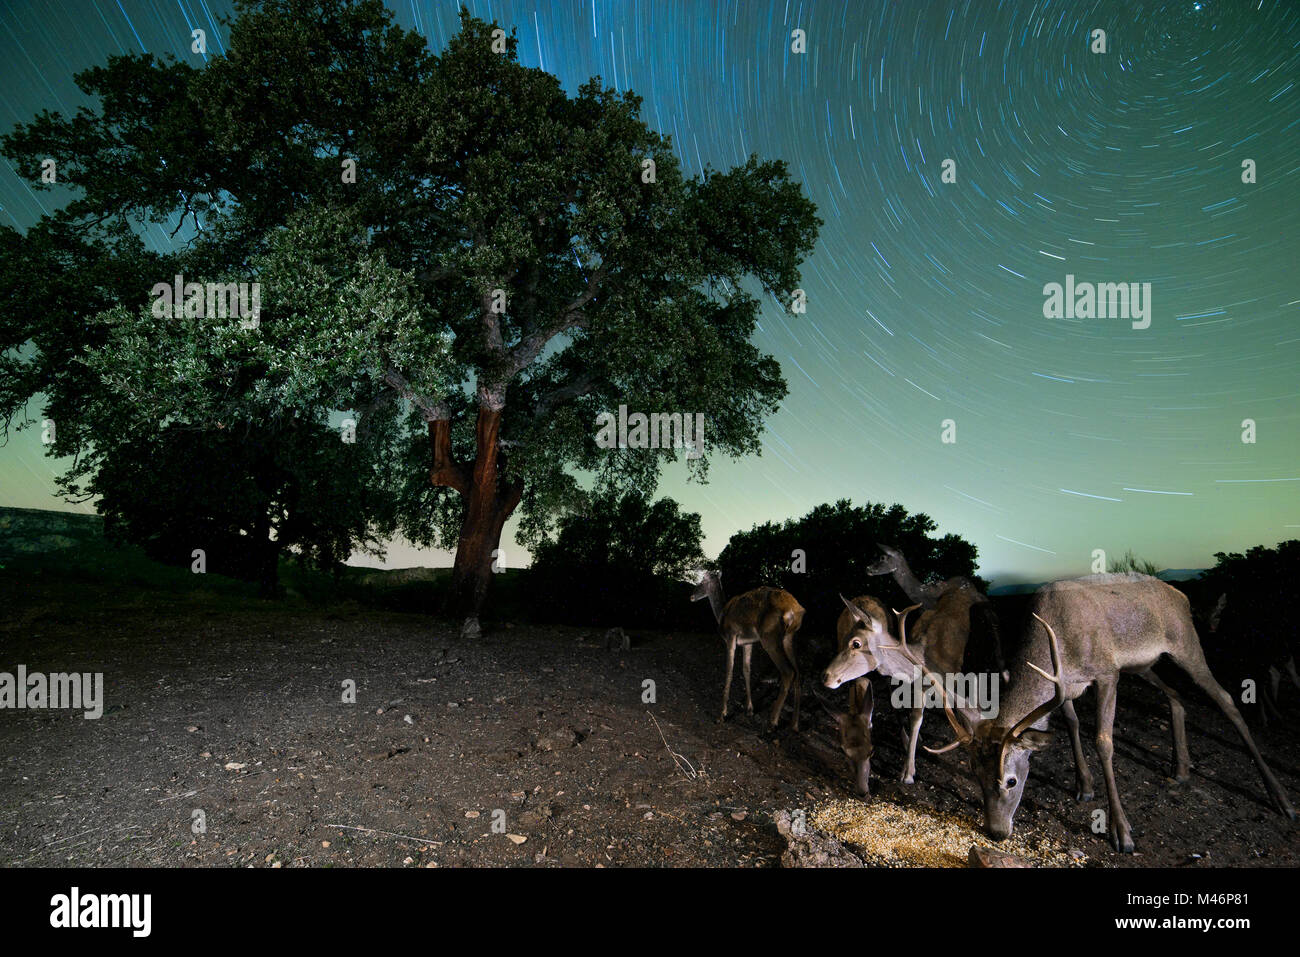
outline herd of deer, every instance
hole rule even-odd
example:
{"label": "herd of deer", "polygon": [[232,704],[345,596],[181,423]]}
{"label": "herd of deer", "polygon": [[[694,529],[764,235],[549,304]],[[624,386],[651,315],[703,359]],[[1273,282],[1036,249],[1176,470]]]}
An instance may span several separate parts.
{"label": "herd of deer", "polygon": [[[924,713],[923,682],[936,690],[956,739],[933,754],[964,746],[983,798],[985,829],[997,841],[1009,837],[1027,778],[1030,754],[1049,745],[1048,716],[1059,708],[1066,721],[1073,751],[1078,801],[1093,799],[1093,779],[1083,752],[1073,700],[1094,685],[1097,699],[1096,748],[1100,755],[1109,808],[1107,819],[1110,842],[1118,852],[1134,851],[1130,825],[1121,804],[1112,763],[1117,684],[1121,674],[1137,674],[1169,697],[1177,782],[1190,777],[1183,701],[1152,669],[1166,655],[1214,700],[1238,732],[1258,768],[1267,791],[1278,810],[1294,821],[1296,812],[1259,751],[1235,703],[1208,670],[1186,596],[1160,579],[1134,573],[1103,574],[1046,585],[1033,594],[1021,658],[1008,673],[1004,666],[990,602],[969,579],[956,578],[928,586],[917,580],[899,551],[881,545],[882,558],[866,570],[869,575],[891,574],[914,605],[895,613],[867,594],[848,602],[837,623],[838,652],[820,678],[830,690],[849,683],[849,712],[837,715],[841,747],[851,765],[859,792],[869,793],[873,697],[869,675],[872,671],[914,685],[902,783],[914,783],[917,742]],[[781,673],[780,687],[768,724],[775,730],[790,689],[794,689],[793,729],[798,732],[801,685],[793,641],[806,611],[788,591],[765,586],[725,601],[718,571],[703,571],[691,600],[708,599],[726,645],[727,662],[720,721],[726,719],[736,648],[742,649],[747,711],[754,714],[750,682],[752,646],[760,643]],[[987,715],[951,691],[945,677],[961,672],[973,615],[983,614],[994,632],[993,665],[1006,685],[994,715]],[[923,608],[908,642],[906,619],[917,608]]]}

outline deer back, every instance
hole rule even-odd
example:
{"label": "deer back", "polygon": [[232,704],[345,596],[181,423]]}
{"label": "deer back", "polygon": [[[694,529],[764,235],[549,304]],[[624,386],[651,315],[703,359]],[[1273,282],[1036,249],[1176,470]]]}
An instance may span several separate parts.
{"label": "deer back", "polygon": [[926,665],[937,674],[961,672],[970,630],[970,608],[984,597],[972,589],[960,587],[945,591],[940,597],[936,608],[922,613],[912,631],[915,636],[914,641],[924,649]]}
{"label": "deer back", "polygon": [[783,589],[767,586],[763,586],[732,598],[725,606],[723,622],[724,626],[754,629],[760,634],[779,634],[796,631],[801,624],[806,611],[791,594]]}

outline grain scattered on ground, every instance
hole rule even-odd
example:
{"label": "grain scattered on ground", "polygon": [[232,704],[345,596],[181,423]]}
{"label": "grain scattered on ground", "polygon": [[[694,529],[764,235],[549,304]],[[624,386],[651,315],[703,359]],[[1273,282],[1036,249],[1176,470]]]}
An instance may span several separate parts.
{"label": "grain scattered on ground", "polygon": [[1005,841],[995,842],[984,833],[978,821],[973,818],[922,807],[907,807],[883,801],[836,800],[820,805],[811,816],[812,825],[847,844],[870,866],[903,867],[966,867],[971,845],[991,848],[1027,859],[1036,866],[1079,866],[1087,859],[1072,857],[1068,850],[1050,839],[1017,831]]}

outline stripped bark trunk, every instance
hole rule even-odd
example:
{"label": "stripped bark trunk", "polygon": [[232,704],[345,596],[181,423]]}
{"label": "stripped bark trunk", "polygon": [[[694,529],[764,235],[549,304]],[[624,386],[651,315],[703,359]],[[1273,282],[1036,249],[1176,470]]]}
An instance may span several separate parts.
{"label": "stripped bark trunk", "polygon": [[481,401],[476,424],[476,456],[468,468],[452,458],[449,420],[438,420],[428,423],[435,457],[431,476],[433,484],[452,488],[462,496],[463,514],[446,609],[450,613],[477,618],[483,607],[491,580],[494,553],[499,547],[504,524],[520,502],[523,489],[521,481],[504,479],[505,459],[499,444],[502,409]]}

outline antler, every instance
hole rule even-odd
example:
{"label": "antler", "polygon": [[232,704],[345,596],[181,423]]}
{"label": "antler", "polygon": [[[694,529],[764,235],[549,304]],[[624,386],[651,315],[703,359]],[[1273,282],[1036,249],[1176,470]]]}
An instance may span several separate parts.
{"label": "antler", "polygon": [[906,608],[901,612],[895,609],[891,609],[899,622],[901,650],[911,660],[917,663],[920,667],[924,668],[923,657],[923,651],[921,660],[918,659],[907,646],[906,637],[906,617],[912,611],[922,607],[922,603],[917,603]]}
{"label": "antler", "polygon": [[1028,660],[1024,663],[1055,685],[1055,691],[1052,699],[1036,708],[1021,720],[1009,733],[1006,740],[1014,740],[1045,715],[1059,707],[1065,702],[1064,687],[1061,678],[1061,664],[1056,635],[1051,626],[1035,612],[1032,616],[1042,623],[1048,634],[1049,648],[1054,674],[1050,674]]}
{"label": "antler", "polygon": [[899,612],[895,609],[894,613],[899,620],[900,644],[889,647],[899,647],[903,654],[917,665],[939,689],[943,702],[945,713],[957,736],[956,740],[940,749],[925,748],[931,753],[936,754],[945,753],[970,739],[971,735],[959,722],[951,706],[943,680],[939,678],[927,668],[924,662],[924,652],[918,657],[906,644],[906,617],[913,610],[923,607],[922,603],[917,603]]}

